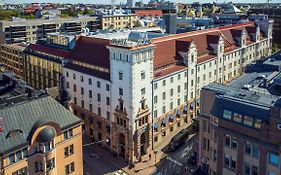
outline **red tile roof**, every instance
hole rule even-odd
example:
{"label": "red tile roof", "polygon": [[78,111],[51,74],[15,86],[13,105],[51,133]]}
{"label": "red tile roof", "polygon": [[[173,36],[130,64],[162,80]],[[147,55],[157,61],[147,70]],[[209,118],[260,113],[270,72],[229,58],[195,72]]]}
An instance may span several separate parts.
{"label": "red tile roof", "polygon": [[144,17],[144,16],[147,17],[162,17],[163,15],[162,10],[136,10],[135,13],[137,16]]}
{"label": "red tile roof", "polygon": [[154,74],[154,78],[159,78],[174,72],[179,71],[185,69],[186,69],[188,68],[184,65],[172,65],[162,70],[155,71]]}
{"label": "red tile roof", "polygon": [[69,56],[70,59],[81,62],[89,64],[98,66],[104,68],[109,69],[110,65],[109,58],[109,50],[105,47],[110,44],[110,40],[103,39],[90,37],[80,36],[77,40],[74,48],[71,52]]}
{"label": "red tile roof", "polygon": [[27,46],[27,49],[34,50],[34,51],[38,51],[50,54],[51,55],[53,55],[61,57],[68,57],[69,53],[69,51],[64,50],[56,48],[50,47],[44,45],[34,44],[29,44],[29,46]]}
{"label": "red tile roof", "polygon": [[178,34],[170,35],[158,38],[152,39],[152,42],[156,47],[154,51],[154,69],[158,69],[167,65],[178,62],[182,62],[182,57],[179,56],[179,52],[187,52],[189,45],[192,41],[195,43],[198,53],[198,62],[206,61],[207,59],[211,59],[215,56],[212,55],[213,49],[213,45],[216,45],[218,42],[221,34],[224,39],[224,45],[226,50],[229,51],[232,49],[235,49],[238,44],[238,38],[241,37],[241,34],[244,29],[246,30],[246,34],[247,42],[251,41],[251,38],[249,34],[253,32],[256,27],[255,22],[249,22],[247,23],[234,25],[203,30]]}

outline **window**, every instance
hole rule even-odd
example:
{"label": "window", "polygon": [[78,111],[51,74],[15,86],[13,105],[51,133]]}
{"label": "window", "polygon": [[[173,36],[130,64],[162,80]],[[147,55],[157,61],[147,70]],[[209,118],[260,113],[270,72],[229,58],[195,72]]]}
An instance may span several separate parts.
{"label": "window", "polygon": [[73,91],[76,92],[76,85],[74,83],[73,87]]}
{"label": "window", "polygon": [[84,89],[85,88],[81,87],[81,95],[84,95]]}
{"label": "window", "polygon": [[239,114],[234,112],[233,118],[233,122],[234,121],[238,123],[241,123],[242,121],[242,116]]}
{"label": "window", "polygon": [[97,95],[97,101],[100,102],[101,102],[101,94],[99,92]]}
{"label": "window", "polygon": [[84,108],[84,100],[81,100],[81,107]]}
{"label": "window", "polygon": [[230,120],[231,120],[232,114],[232,112],[227,110],[224,110],[223,114],[223,118]]}
{"label": "window", "polygon": [[53,158],[51,159],[46,161],[46,166],[47,172],[52,170],[53,168],[54,170],[55,164],[55,158]]}
{"label": "window", "polygon": [[244,165],[244,174],[246,175],[250,175],[250,165],[249,164],[245,162]]}
{"label": "window", "polygon": [[255,119],[254,123],[254,127],[258,129],[262,128],[261,127],[261,123],[262,123],[260,119]]}
{"label": "window", "polygon": [[253,144],[252,147],[252,157],[256,158],[257,160],[259,156],[259,149],[257,144]]}
{"label": "window", "polygon": [[162,94],[162,99],[165,100],[166,98],[166,93],[164,91]]}
{"label": "window", "polygon": [[180,103],[180,98],[178,98],[177,100],[177,104],[179,107]]}
{"label": "window", "polygon": [[106,91],[109,91],[109,84],[106,84]]}
{"label": "window", "polygon": [[225,146],[228,146],[229,148],[230,144],[230,137],[231,136],[227,135],[225,137]]}
{"label": "window", "polygon": [[12,175],[28,175],[27,167],[23,167],[25,168],[22,168],[12,173]]}
{"label": "window", "polygon": [[154,104],[156,104],[158,99],[158,96],[154,96]]}
{"label": "window", "polygon": [[101,115],[101,109],[102,108],[98,107],[98,115],[102,116]]}
{"label": "window", "polygon": [[28,157],[28,150],[29,149],[25,148],[23,150],[23,157],[26,158]]}
{"label": "window", "polygon": [[101,86],[101,85],[100,81],[97,81],[97,87],[100,88]]}
{"label": "window", "polygon": [[258,167],[253,165],[252,166],[252,175],[258,175]]}
{"label": "window", "polygon": [[142,80],[145,79],[145,72],[143,72],[145,71],[141,72],[141,78]]}
{"label": "window", "polygon": [[71,129],[64,132],[64,140],[65,140],[73,136],[73,130]]}
{"label": "window", "polygon": [[118,73],[119,77],[119,80],[123,80],[123,72],[119,71],[119,75]]}
{"label": "window", "polygon": [[69,77],[69,74],[66,70],[66,77]]}
{"label": "window", "polygon": [[180,85],[177,87],[177,91],[179,94],[181,90]]}
{"label": "window", "polygon": [[66,87],[68,90],[70,86],[69,82],[66,82]]}
{"label": "window", "polygon": [[166,86],[166,80],[163,80],[162,83],[163,86]]}
{"label": "window", "polygon": [[224,165],[227,167],[229,167],[230,161],[228,156],[226,155],[224,155]]}
{"label": "window", "polygon": [[119,88],[119,95],[123,96],[123,89],[121,88]]}
{"label": "window", "polygon": [[88,80],[89,85],[92,85],[92,79],[90,77]]}
{"label": "window", "polygon": [[80,80],[82,83],[84,79],[83,76],[80,76]]}
{"label": "window", "polygon": [[77,103],[77,99],[78,98],[74,97],[74,102],[75,106]]}
{"label": "window", "polygon": [[106,97],[106,103],[109,107],[110,103],[110,98],[108,97]]}
{"label": "window", "polygon": [[170,110],[174,109],[173,108],[173,102],[171,102],[170,105]]}
{"label": "window", "polygon": [[179,81],[181,77],[181,76],[179,73],[177,77],[178,79]]}
{"label": "window", "polygon": [[173,89],[170,89],[170,96],[173,96]]}
{"label": "window", "polygon": [[89,90],[89,98],[92,98],[92,92],[93,91]]}
{"label": "window", "polygon": [[245,144],[245,153],[249,155],[251,155],[251,143],[247,142]]}
{"label": "window", "polygon": [[154,89],[157,89],[158,84],[156,82],[154,85]]}
{"label": "window", "polygon": [[166,111],[166,109],[164,105],[162,108],[162,113],[164,114]]}
{"label": "window", "polygon": [[244,122],[243,120],[244,125],[251,126],[253,125],[253,118],[252,117],[244,116]]}
{"label": "window", "polygon": [[145,95],[145,88],[142,88],[141,91],[141,95]]}
{"label": "window", "polygon": [[279,166],[280,160],[279,161],[280,157],[279,159],[279,154],[271,151],[270,153],[269,151],[269,164],[276,166]]}
{"label": "window", "polygon": [[21,160],[22,158],[22,152],[21,151],[17,151],[16,154],[16,162]]}
{"label": "window", "polygon": [[75,81],[76,77],[76,74],[74,72],[73,74],[73,78]]}
{"label": "window", "polygon": [[36,161],[35,164],[35,172],[43,171],[43,163],[40,161]]}
{"label": "window", "polygon": [[170,83],[173,83],[173,77],[170,78]]}
{"label": "window", "polygon": [[89,110],[92,114],[93,110],[93,106],[90,102],[89,106]]}
{"label": "window", "polygon": [[107,116],[107,119],[110,120],[110,112],[108,111],[106,112]]}
{"label": "window", "polygon": [[9,163],[11,164],[15,162],[15,157],[13,153],[9,155]]}
{"label": "window", "polygon": [[231,140],[231,148],[233,149],[237,149],[237,138],[236,137],[232,137]]}
{"label": "window", "polygon": [[154,113],[154,118],[157,118],[157,110],[155,110]]}
{"label": "window", "polygon": [[230,168],[232,169],[236,169],[236,161],[232,156],[231,160],[231,164]]}

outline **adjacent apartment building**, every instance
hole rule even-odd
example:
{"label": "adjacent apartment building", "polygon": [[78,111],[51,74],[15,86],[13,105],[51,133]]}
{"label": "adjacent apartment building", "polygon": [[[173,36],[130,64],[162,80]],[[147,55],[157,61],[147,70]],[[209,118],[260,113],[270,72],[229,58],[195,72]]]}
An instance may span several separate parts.
{"label": "adjacent apartment building", "polygon": [[217,174],[240,175],[277,175],[281,174],[281,157],[280,153],[281,121],[281,97],[280,85],[281,75],[280,71],[281,63],[281,57],[280,52],[267,60],[258,61],[254,64],[247,67],[245,75],[242,76],[226,85],[214,83],[203,87],[201,91],[200,108],[200,131],[199,138],[200,144],[199,163],[206,173],[213,175]]}
{"label": "adjacent apartment building", "polygon": [[95,16],[93,17],[67,18],[62,18],[46,20],[39,19],[27,20],[4,21],[0,21],[0,44],[7,43],[7,44],[25,42],[35,42],[39,39],[46,38],[47,34],[60,32],[64,33],[77,34],[81,33],[83,28],[87,28],[89,32],[94,32],[102,27],[101,25],[99,17]]}
{"label": "adjacent apartment building", "polygon": [[13,79],[5,78],[8,76],[1,75],[0,113],[1,119],[0,144],[0,175],[29,175],[27,174],[37,175],[47,174],[52,175],[66,175],[68,174],[83,175],[82,138],[82,121],[61,105],[54,99],[39,92],[34,91]]}
{"label": "adjacent apartment building", "polygon": [[100,16],[101,26],[102,29],[130,29],[134,27],[136,27],[137,21],[138,23],[139,18],[137,15],[133,14],[110,14],[108,15],[102,15]]}
{"label": "adjacent apartment building", "polygon": [[96,140],[101,140],[109,139],[109,142],[104,142],[106,146],[132,162],[140,160],[141,156],[154,149],[154,146],[161,144],[161,141],[171,134],[187,126],[198,115],[200,89],[204,86],[213,82],[226,83],[242,74],[245,66],[254,61],[271,54],[272,26],[272,21],[262,21],[258,23],[253,22],[205,30],[159,37],[149,40],[132,41],[127,38],[110,40],[106,39],[82,36],[78,39],[75,47],[69,58],[69,63],[64,66],[63,72],[67,89],[71,95],[71,105],[74,113],[84,120],[86,132]]}

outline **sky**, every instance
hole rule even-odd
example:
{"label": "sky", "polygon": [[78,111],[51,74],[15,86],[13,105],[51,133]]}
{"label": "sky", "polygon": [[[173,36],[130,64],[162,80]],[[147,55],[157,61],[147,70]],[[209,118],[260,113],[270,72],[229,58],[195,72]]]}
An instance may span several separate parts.
{"label": "sky", "polygon": [[[28,3],[37,2],[41,3],[43,2],[50,3],[48,2],[57,3],[84,3],[89,4],[87,3],[102,4],[108,4],[112,1],[110,0],[0,0],[0,3],[14,3],[12,4],[21,3]],[[219,2],[217,3],[224,2],[228,2],[231,0],[169,0],[172,2],[179,2],[186,3],[199,2],[203,3],[212,2]],[[268,1],[266,0],[246,0],[248,1],[242,0],[232,0],[232,2],[237,3],[264,3]],[[126,3],[126,0],[116,0],[116,4],[117,2],[118,4],[121,2]],[[273,0],[270,2],[275,3],[281,2],[280,0]],[[150,0],[143,0],[145,3],[149,1]],[[134,0],[135,2],[141,0]]]}

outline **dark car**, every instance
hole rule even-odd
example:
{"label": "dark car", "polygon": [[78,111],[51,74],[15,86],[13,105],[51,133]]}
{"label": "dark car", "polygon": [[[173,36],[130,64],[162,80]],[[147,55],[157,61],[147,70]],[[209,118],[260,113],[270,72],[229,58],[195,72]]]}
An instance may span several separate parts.
{"label": "dark car", "polygon": [[171,140],[169,144],[169,151],[173,151],[183,144],[189,136],[189,130],[186,128],[182,130],[174,136]]}
{"label": "dark car", "polygon": [[192,152],[188,157],[188,160],[190,164],[196,164],[197,162],[197,153],[196,152]]}

